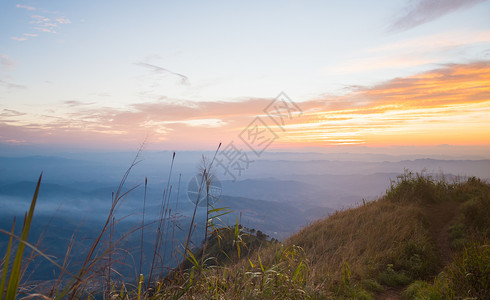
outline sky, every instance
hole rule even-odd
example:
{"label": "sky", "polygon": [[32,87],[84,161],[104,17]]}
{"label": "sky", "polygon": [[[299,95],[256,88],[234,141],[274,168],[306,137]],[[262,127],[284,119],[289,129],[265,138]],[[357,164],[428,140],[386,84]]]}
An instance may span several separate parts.
{"label": "sky", "polygon": [[296,1],[17,1],[0,1],[0,147],[45,147],[78,149],[133,150],[144,142],[149,149],[168,150],[184,150],[215,149],[218,144],[238,146],[259,153],[267,149],[316,149],[347,146],[377,147],[450,145],[469,147],[490,147],[490,2],[478,0]]}

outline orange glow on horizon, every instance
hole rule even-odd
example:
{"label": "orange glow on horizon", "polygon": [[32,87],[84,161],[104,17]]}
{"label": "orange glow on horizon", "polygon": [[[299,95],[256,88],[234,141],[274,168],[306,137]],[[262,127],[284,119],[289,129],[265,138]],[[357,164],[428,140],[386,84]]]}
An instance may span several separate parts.
{"label": "orange glow on horizon", "polygon": [[[393,145],[429,145],[444,144],[475,145],[490,144],[490,63],[476,63],[468,65],[457,65],[405,78],[398,78],[378,86],[356,92],[343,98],[345,103],[343,109],[341,101],[336,101],[336,109],[324,109],[320,111],[311,108],[311,113],[305,112],[305,116],[296,123],[288,126],[282,142],[286,145],[301,144],[315,146],[357,144],[382,146]],[[328,104],[328,98],[324,102]]]}
{"label": "orange glow on horizon", "polygon": [[[395,79],[370,88],[364,88],[343,96],[310,100],[297,103],[303,111],[303,116],[287,121],[284,130],[271,124],[266,124],[280,136],[274,143],[273,148],[323,147],[341,145],[389,146],[394,145],[436,145],[441,144],[464,145],[490,145],[490,62],[478,62],[465,65],[455,65],[408,77]],[[253,98],[238,102],[152,102],[135,104],[127,108],[89,108],[63,107],[64,114],[35,116],[18,113],[5,113],[0,121],[0,142],[11,144],[23,144],[66,145],[101,148],[111,147],[133,149],[146,138],[152,149],[214,149],[219,142],[239,141],[238,136],[257,115],[267,118],[263,110],[273,99]]]}

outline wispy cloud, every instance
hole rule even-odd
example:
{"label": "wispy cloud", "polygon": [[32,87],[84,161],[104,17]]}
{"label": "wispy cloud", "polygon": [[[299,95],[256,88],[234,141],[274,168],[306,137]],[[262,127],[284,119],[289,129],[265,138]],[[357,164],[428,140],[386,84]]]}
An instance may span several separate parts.
{"label": "wispy cloud", "polygon": [[33,28],[41,32],[50,33],[56,33],[56,30],[52,29],[53,28],[39,27],[35,27]]}
{"label": "wispy cloud", "polygon": [[33,11],[37,9],[36,8],[32,6],[26,5],[17,4],[16,7],[18,8],[25,9],[29,11]]}
{"label": "wispy cloud", "polygon": [[12,40],[18,41],[20,42],[25,41],[28,39],[24,37],[11,37]]}
{"label": "wispy cloud", "polygon": [[168,74],[179,77],[180,79],[180,83],[186,85],[190,84],[188,77],[182,74],[174,72],[162,67],[147,63],[143,62],[138,62],[140,63],[136,63],[136,65],[144,67],[148,69],[152,70],[153,73],[160,74]]}
{"label": "wispy cloud", "polygon": [[70,24],[72,23],[71,20],[67,19],[69,18],[63,17],[57,17],[59,18],[55,18],[55,21],[59,23],[60,24]]}
{"label": "wispy cloud", "polygon": [[27,87],[23,85],[13,83],[5,81],[0,79],[0,86],[2,86],[9,90],[14,89],[27,89]]}
{"label": "wispy cloud", "polygon": [[8,109],[3,109],[0,113],[0,117],[15,117],[19,116],[26,115],[26,113],[23,113],[16,110]]}
{"label": "wispy cloud", "polygon": [[34,20],[30,23],[38,25],[33,28],[41,32],[57,33],[56,32],[55,28],[59,27],[58,26],[58,23],[61,24],[69,24],[67,23],[61,23],[55,21],[50,18],[39,15],[33,15],[30,17]]}
{"label": "wispy cloud", "polygon": [[15,62],[7,55],[3,54],[0,54],[0,65],[2,69],[10,69],[14,67],[15,66]]}
{"label": "wispy cloud", "polygon": [[52,19],[39,15],[31,15],[32,20],[29,22],[35,24],[40,24],[45,23],[50,21]]}
{"label": "wispy cloud", "polygon": [[[430,64],[433,69],[434,65],[442,61],[448,61],[458,53],[464,51],[472,53],[470,50],[481,45],[486,45],[490,46],[490,30],[453,30],[440,33],[408,38],[389,43],[368,49],[363,56],[342,61],[325,69],[326,72],[334,72],[339,74],[354,73],[371,72],[375,70],[393,70],[398,69],[404,72],[410,68],[416,68],[422,66],[427,69]],[[485,53],[476,53],[467,58],[473,60],[486,60]]]}
{"label": "wispy cloud", "polygon": [[[31,29],[36,31],[40,33],[51,33],[55,34],[59,30],[60,26],[72,23],[70,19],[62,15],[57,12],[50,11],[40,8],[39,9],[32,6],[26,5],[17,4],[16,7],[18,8],[27,10],[29,12],[35,11],[38,13],[34,14],[30,13],[29,16],[30,20],[29,23],[33,25]],[[11,39],[20,42],[28,40],[30,38],[39,36],[39,34],[31,33],[23,33],[21,37],[17,36],[11,37]]]}
{"label": "wispy cloud", "polygon": [[90,105],[95,104],[94,102],[90,103],[87,103],[75,100],[68,100],[63,102],[64,104],[70,107],[77,107]]}
{"label": "wispy cloud", "polygon": [[409,11],[400,17],[389,27],[389,31],[404,31],[435,20],[443,16],[455,11],[468,8],[474,5],[486,1],[484,0],[419,0],[410,2],[410,6],[403,11]]}

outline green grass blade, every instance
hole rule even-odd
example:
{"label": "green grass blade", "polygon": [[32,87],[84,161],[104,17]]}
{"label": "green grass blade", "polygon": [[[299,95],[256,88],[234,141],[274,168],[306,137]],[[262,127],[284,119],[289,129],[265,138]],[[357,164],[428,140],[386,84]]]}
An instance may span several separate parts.
{"label": "green grass blade", "polygon": [[255,267],[253,263],[250,259],[249,257],[248,260],[250,264],[252,269]]}
{"label": "green grass blade", "polygon": [[[1,280],[0,285],[0,300],[3,300],[4,295],[4,291],[6,280],[10,258],[11,250],[12,248],[13,236],[10,237],[6,253],[4,262],[4,266]],[[12,234],[13,235],[15,231],[15,218],[14,218],[11,232]]]}
{"label": "green grass blade", "polygon": [[190,251],[189,250],[187,258],[193,265],[197,270],[199,268],[199,264],[193,253]]}
{"label": "green grass blade", "polygon": [[18,287],[20,280],[22,259],[25,245],[22,241],[27,241],[27,239],[31,224],[35,207],[37,200],[42,177],[42,173],[41,172],[35,191],[28,214],[25,220],[24,225],[21,236],[21,240],[19,243],[15,258],[10,275],[9,282],[7,290],[6,300],[14,300],[16,296]]}
{"label": "green grass blade", "polygon": [[295,281],[300,273],[301,270],[303,265],[303,262],[300,262],[300,263],[295,270],[293,274],[293,280]]}
{"label": "green grass blade", "polygon": [[221,221],[220,217],[226,215],[230,213],[231,212],[225,212],[223,213],[211,216],[209,219],[209,220],[214,221],[216,219],[220,221]]}
{"label": "green grass blade", "polygon": [[239,217],[237,217],[237,221],[235,227],[234,234],[234,236],[235,242],[238,238],[239,232]]}
{"label": "green grass blade", "polygon": [[259,263],[262,273],[263,274],[265,274],[265,269],[261,261],[260,255],[258,255],[258,259]]}
{"label": "green grass blade", "polygon": [[141,294],[143,279],[143,274],[140,274],[139,278],[138,285],[137,300],[141,300]]}
{"label": "green grass blade", "polygon": [[212,213],[219,212],[225,210],[223,211],[228,211],[225,213],[231,213],[232,211],[227,207],[214,208],[210,205],[209,206],[213,208],[211,209],[209,211],[210,215]]}

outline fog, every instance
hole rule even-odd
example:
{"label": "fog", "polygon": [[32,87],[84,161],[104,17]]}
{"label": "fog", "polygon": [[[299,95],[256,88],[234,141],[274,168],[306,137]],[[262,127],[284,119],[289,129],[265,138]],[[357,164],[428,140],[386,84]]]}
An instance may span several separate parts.
{"label": "fog", "polygon": [[[131,190],[122,200],[118,207],[118,215],[129,220],[139,219],[142,214],[144,199],[148,208],[161,205],[164,193],[168,193],[170,205],[176,207],[183,218],[188,217],[194,206],[188,195],[188,183],[202,168],[202,156],[210,162],[216,153],[209,151],[181,151],[176,153],[169,151],[143,151],[137,157],[135,152],[58,153],[54,155],[0,156],[0,202],[2,215],[22,215],[28,208],[39,173],[44,172],[36,214],[59,215],[75,214],[78,219],[104,218],[111,206],[113,198],[126,171],[133,165],[121,193]],[[398,175],[408,170],[436,176],[445,176],[451,180],[473,176],[490,179],[490,160],[477,156],[472,159],[462,156],[432,155],[408,154],[396,155],[376,153],[265,152],[261,157],[248,153],[252,158],[248,166],[231,176],[222,165],[214,162],[210,171],[221,187],[219,206],[227,207],[238,206],[236,198],[243,198],[240,202],[250,201],[252,207],[245,209],[241,203],[242,222],[247,222],[247,214],[259,213],[267,220],[267,212],[260,208],[260,202],[271,202],[279,206],[288,204],[293,211],[305,213],[290,231],[277,232],[273,231],[267,232],[278,237],[284,237],[317,218],[325,216],[336,210],[350,207],[365,200],[373,200],[382,195]],[[159,216],[154,209],[145,212],[150,218]],[[146,200],[144,185],[147,178]],[[261,226],[252,221],[250,226]]]}
{"label": "fog", "polygon": [[[210,162],[214,156],[215,152],[185,151],[176,152],[172,167],[173,151],[144,151],[136,158],[136,152],[72,153],[46,153],[50,155],[19,155],[5,154],[0,157],[0,209],[1,229],[10,230],[14,215],[20,221],[28,209],[34,192],[38,176],[43,172],[43,176],[34,218],[35,228],[29,239],[34,242],[42,236],[41,247],[60,260],[74,231],[82,240],[80,249],[87,248],[87,242],[96,237],[105,221],[124,174],[135,162],[119,195],[125,194],[117,205],[114,221],[117,225],[116,233],[121,236],[129,232],[135,232],[123,238],[129,248],[137,249],[144,214],[147,233],[145,240],[145,252],[150,257],[152,244],[164,202],[168,211],[165,223],[174,233],[174,240],[165,247],[169,257],[178,246],[183,244],[189,228],[196,201],[195,194],[190,193],[188,184],[192,178],[202,170],[202,155]],[[220,218],[220,222],[231,225],[239,218],[242,225],[259,230],[275,238],[283,239],[319,218],[325,217],[337,210],[353,207],[364,201],[372,201],[383,195],[390,183],[407,170],[452,180],[463,179],[468,176],[476,176],[486,180],[490,179],[490,160],[480,156],[452,156],[409,154],[396,155],[377,153],[337,153],[267,152],[256,158],[232,177],[219,163],[213,163],[210,170],[214,177],[212,185],[218,187],[216,207],[228,208],[232,212]],[[192,236],[193,243],[197,246],[203,240],[206,215],[206,207],[198,206],[196,220],[197,226]],[[0,244],[6,244],[7,236],[0,236]],[[145,177],[147,182],[145,199]]]}

